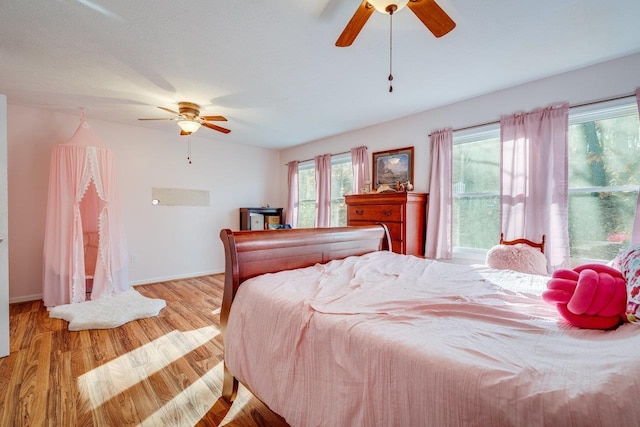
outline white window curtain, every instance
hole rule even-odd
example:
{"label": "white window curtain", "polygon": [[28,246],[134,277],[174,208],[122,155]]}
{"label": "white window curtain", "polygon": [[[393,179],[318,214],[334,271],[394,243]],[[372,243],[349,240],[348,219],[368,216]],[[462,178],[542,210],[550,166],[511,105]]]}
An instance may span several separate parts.
{"label": "white window curtain", "polygon": [[299,188],[298,167],[299,161],[292,161],[287,164],[288,168],[288,201],[285,216],[285,220],[287,224],[291,225],[292,228],[296,228],[298,223],[299,201]]}
{"label": "white window curtain", "polygon": [[331,154],[326,154],[314,157],[315,165],[316,191],[316,214],[315,227],[330,227],[331,207]]}
{"label": "white window curtain", "polygon": [[426,227],[425,257],[433,259],[452,259],[452,152],[453,144],[452,129],[446,129],[431,133],[430,138],[431,154],[431,171],[429,191],[429,198]]}
{"label": "white window curtain", "polygon": [[524,238],[534,241],[540,241],[542,235],[546,236],[545,253],[550,271],[570,267],[568,225],[568,103],[528,112],[501,117],[501,228],[506,240]]}
{"label": "white window curtain", "polygon": [[370,181],[370,174],[368,150],[366,146],[359,146],[361,147],[352,148],[351,151],[353,174],[353,194],[361,194],[364,188],[365,181]]}
{"label": "white window curtain", "polygon": [[[633,230],[632,234],[631,245],[635,245],[640,243],[640,192],[639,192],[635,215]],[[636,88],[636,99],[638,106],[638,112],[640,117],[640,88]]]}

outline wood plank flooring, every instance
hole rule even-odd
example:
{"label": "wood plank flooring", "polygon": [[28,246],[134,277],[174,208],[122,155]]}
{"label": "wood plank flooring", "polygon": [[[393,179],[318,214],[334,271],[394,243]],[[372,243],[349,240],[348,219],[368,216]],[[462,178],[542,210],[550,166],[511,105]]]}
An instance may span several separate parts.
{"label": "wood plank flooring", "polygon": [[134,287],[144,296],[166,299],[167,305],[158,316],[128,323],[116,329],[69,332],[66,321],[50,318],[41,301],[10,304],[10,355],[0,359],[0,426],[195,426],[286,426],[285,422],[242,387],[235,402],[230,408],[220,398],[222,382],[222,338],[219,332],[219,309],[222,297],[223,275],[213,275],[172,281]]}

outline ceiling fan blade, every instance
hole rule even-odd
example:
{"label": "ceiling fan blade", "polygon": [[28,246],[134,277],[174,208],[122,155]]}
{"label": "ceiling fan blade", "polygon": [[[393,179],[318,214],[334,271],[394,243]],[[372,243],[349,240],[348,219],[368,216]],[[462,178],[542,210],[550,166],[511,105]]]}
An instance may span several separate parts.
{"label": "ceiling fan blade", "polygon": [[221,116],[200,116],[201,119],[207,121],[227,121],[227,119],[225,117]]}
{"label": "ceiling fan blade", "polygon": [[176,118],[140,118],[137,120],[179,120]]}
{"label": "ceiling fan blade", "polygon": [[174,114],[178,115],[179,113],[175,111],[168,108],[162,107],[158,107],[158,108],[168,112]]}
{"label": "ceiling fan blade", "polygon": [[205,122],[202,122],[201,125],[208,128],[227,134],[231,132],[230,130],[213,124]]}
{"label": "ceiling fan blade", "polygon": [[455,28],[456,24],[438,4],[433,0],[410,0],[407,5],[412,11],[434,35],[436,37],[441,37],[443,36]]}
{"label": "ceiling fan blade", "polygon": [[360,5],[337,40],[335,44],[338,47],[346,47],[351,45],[354,41],[375,9],[367,0],[364,0]]}

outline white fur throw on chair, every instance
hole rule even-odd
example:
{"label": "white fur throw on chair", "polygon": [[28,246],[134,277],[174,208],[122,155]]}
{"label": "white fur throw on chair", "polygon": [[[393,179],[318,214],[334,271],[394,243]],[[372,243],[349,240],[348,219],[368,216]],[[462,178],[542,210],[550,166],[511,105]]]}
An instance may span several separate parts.
{"label": "white fur throw on chair", "polygon": [[508,269],[530,274],[548,274],[547,269],[547,263],[545,255],[538,249],[522,243],[512,245],[496,245],[488,251],[486,258],[486,264],[490,267],[498,269]]}

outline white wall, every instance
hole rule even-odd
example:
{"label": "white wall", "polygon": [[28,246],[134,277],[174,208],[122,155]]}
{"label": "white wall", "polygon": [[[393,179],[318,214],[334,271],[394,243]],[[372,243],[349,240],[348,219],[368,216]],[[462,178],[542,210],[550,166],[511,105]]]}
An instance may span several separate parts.
{"label": "white wall", "polygon": [[[603,63],[481,96],[457,103],[426,111],[421,113],[291,148],[281,152],[281,166],[292,160],[305,160],[319,154],[343,152],[360,145],[366,145],[370,153],[409,146],[415,146],[414,172],[415,191],[428,192],[430,163],[428,134],[434,130],[450,127],[455,129],[498,120],[501,115],[530,110],[535,108],[566,101],[573,105],[620,95],[633,94],[640,83],[640,53],[623,58]],[[281,182],[286,183],[286,167],[280,166]],[[280,196],[285,204],[287,199],[286,188],[283,188]]]}
{"label": "white wall", "polygon": [[[123,125],[91,119],[91,111],[87,112],[88,121],[104,144],[113,150],[118,178],[129,252],[137,259],[130,266],[130,282],[137,284],[221,272],[224,268],[224,255],[219,233],[222,228],[239,229],[238,207],[267,204],[278,205],[278,190],[272,173],[279,168],[278,151],[227,143],[222,136],[203,128],[192,137],[192,165],[187,164],[187,138],[172,132]],[[41,298],[42,255],[50,155],[53,146],[70,138],[79,123],[80,112],[63,113],[12,105],[8,102],[8,143],[9,227],[12,243],[9,252],[9,298],[14,302]],[[184,188],[210,191],[210,207],[151,206],[151,187]]]}

